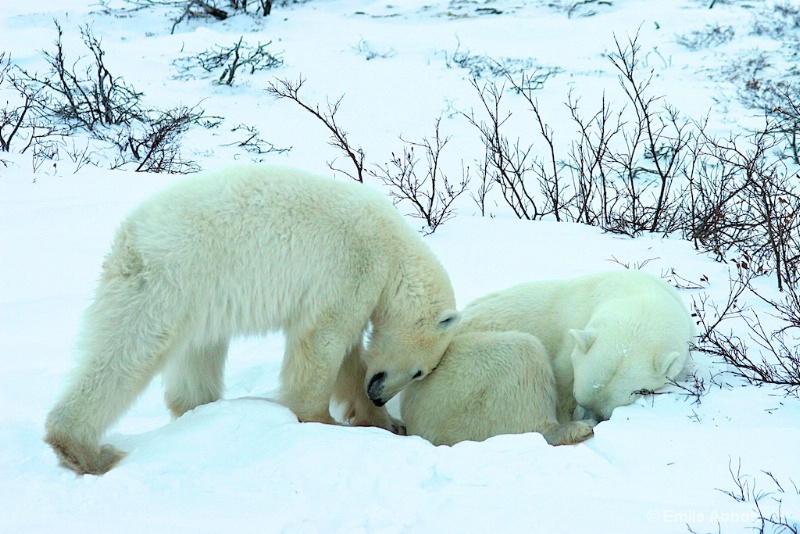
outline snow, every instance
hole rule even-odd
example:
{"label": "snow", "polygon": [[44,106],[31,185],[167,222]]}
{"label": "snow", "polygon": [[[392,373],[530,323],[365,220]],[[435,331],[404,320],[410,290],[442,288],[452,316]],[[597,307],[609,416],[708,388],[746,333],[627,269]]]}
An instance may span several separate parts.
{"label": "snow", "polygon": [[[693,353],[692,371],[706,382],[707,393],[698,401],[675,386],[615,411],[611,419],[596,426],[594,438],[578,446],[551,447],[537,434],[494,437],[484,442],[435,447],[417,437],[397,436],[378,429],[299,423],[290,411],[274,402],[283,345],[280,335],[235,341],[228,360],[225,398],[170,422],[157,379],[106,438],[129,455],[106,476],[78,476],[57,466],[55,455],[42,441],[44,419],[71,365],[71,350],[81,311],[87,306],[116,225],[138,202],[176,177],[83,166],[76,173],[67,157],[35,168],[30,154],[0,153],[0,217],[0,531],[9,533],[70,532],[491,532],[687,532],[744,532],[761,526],[753,501],[739,502],[723,492],[737,489],[732,472],[759,490],[773,493],[760,502],[765,514],[777,513],[777,497],[784,501],[780,512],[796,525],[800,521],[799,400],[774,389],[754,387],[723,373],[727,367],[701,353]],[[26,69],[44,71],[41,54],[55,39],[54,17],[62,24],[66,48],[79,55],[78,26],[88,23],[102,40],[111,70],[121,73],[154,106],[199,105],[223,121],[216,129],[192,131],[186,138],[186,156],[208,169],[236,160],[261,159],[330,174],[326,161],[347,169],[320,123],[290,101],[271,99],[264,90],[274,78],[307,78],[302,97],[321,106],[344,95],[337,119],[371,162],[383,164],[403,143],[432,135],[434,120],[441,115],[443,134],[451,136],[446,164],[453,177],[482,154],[475,130],[456,111],[467,112],[478,103],[465,70],[447,63],[457,50],[501,58],[534,58],[537,65],[564,69],[537,95],[562,144],[573,133],[563,101],[571,87],[589,110],[602,91],[617,92],[617,78],[603,54],[638,31],[647,67],[655,69],[654,91],[693,117],[710,112],[710,128],[723,133],[759,119],[732,100],[733,87],[712,74],[726,60],[754,47],[775,47],[766,39],[748,34],[749,20],[764,1],[720,3],[709,11],[708,2],[624,0],[586,5],[596,15],[568,17],[558,2],[408,0],[397,6],[370,0],[314,0],[288,7],[276,6],[268,19],[239,15],[222,22],[192,19],[169,32],[178,10],[160,6],[120,16],[124,2],[111,3],[111,13],[86,0],[41,0],[35,3],[4,3],[0,15],[0,48]],[[498,204],[490,206],[491,217],[480,217],[474,204],[463,197],[456,217],[425,238],[450,273],[460,306],[487,292],[527,280],[570,277],[629,265],[675,280],[675,276],[701,284],[702,289],[680,291],[688,306],[702,295],[717,303],[727,298],[729,268],[677,238],[650,236],[629,239],[577,224],[518,221]],[[271,41],[286,63],[281,69],[238,75],[233,87],[214,85],[212,76],[178,80],[173,60],[236,41],[241,34],[251,43]],[[728,44],[692,52],[676,44],[675,36],[716,22],[736,27],[738,37]],[[228,145],[244,136],[230,130],[241,123],[257,126],[263,138],[291,152],[255,156]],[[385,56],[368,60],[357,50],[361,41]],[[785,487],[781,494],[765,472],[771,472]],[[503,13],[479,15],[479,8],[493,8]],[[785,57],[774,51],[776,69]],[[766,292],[775,281],[759,280]]]}

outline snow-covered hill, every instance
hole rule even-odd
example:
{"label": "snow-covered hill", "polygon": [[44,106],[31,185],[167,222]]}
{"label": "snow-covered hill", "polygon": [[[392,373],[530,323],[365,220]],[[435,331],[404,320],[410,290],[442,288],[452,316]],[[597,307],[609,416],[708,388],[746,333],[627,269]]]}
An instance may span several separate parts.
{"label": "snow-covered hill", "polygon": [[[90,158],[100,165],[78,165],[63,147],[58,161],[37,159],[31,151],[0,153],[0,368],[0,531],[11,533],[74,532],[604,532],[719,532],[780,531],[760,519],[778,514],[796,529],[800,518],[800,401],[778,390],[749,386],[725,373],[725,365],[695,352],[691,372],[705,383],[699,398],[676,386],[620,409],[595,429],[595,437],[578,446],[549,447],[539,434],[494,437],[484,442],[436,448],[420,438],[398,436],[376,429],[300,424],[288,410],[273,402],[283,345],[281,336],[235,341],[228,360],[225,398],[170,422],[157,380],[110,433],[107,440],[130,453],[118,467],[101,477],[79,477],[59,467],[52,451],[42,442],[44,418],[71,364],[71,349],[81,312],[87,305],[116,225],[139,201],[175,177],[108,169],[112,158],[100,149]],[[445,164],[454,177],[483,154],[473,126],[461,115],[478,105],[467,71],[452,59],[460,52],[560,69],[537,95],[562,143],[573,133],[564,101],[570,88],[590,106],[604,89],[612,100],[619,82],[605,54],[618,38],[639,35],[644,62],[655,71],[654,90],[690,116],[710,113],[709,128],[716,132],[734,131],[758,120],[732,99],[733,86],[713,74],[725,62],[773,42],[748,33],[752,13],[767,3],[674,1],[616,0],[612,2],[408,1],[395,5],[369,0],[316,0],[274,9],[267,19],[239,14],[224,21],[190,19],[170,28],[182,9],[163,5],[124,13],[132,4],[44,0],[32,4],[7,2],[0,10],[0,49],[29,72],[45,70],[40,51],[52,49],[55,17],[63,28],[65,49],[81,56],[78,27],[87,23],[102,42],[109,68],[125,78],[151,106],[201,105],[220,125],[188,132],[181,155],[207,169],[247,158],[294,165],[331,175],[326,162],[348,168],[319,121],[290,101],[272,99],[265,90],[273,79],[305,77],[304,98],[322,105],[345,95],[336,118],[372,163],[384,164],[405,140],[431,136],[435,118],[442,116],[442,134],[450,137]],[[691,280],[701,288],[680,290],[685,301],[725,302],[729,289],[730,269],[677,238],[643,236],[632,240],[579,224],[516,220],[498,200],[485,218],[466,195],[459,199],[457,216],[425,238],[450,272],[460,306],[487,292],[527,280],[566,277],[629,266],[655,273],[684,286]],[[281,53],[284,66],[251,74],[241,71],[232,87],[212,83],[219,74],[184,76],[173,62],[218,45],[233,45],[241,35]],[[708,23],[735,27],[737,37],[722,45],[691,52],[676,39]],[[290,152],[255,155],[235,145],[245,137],[238,125],[256,126],[262,138]],[[778,50],[772,58],[772,69],[791,56]],[[757,282],[769,292],[775,281],[767,278]]]}

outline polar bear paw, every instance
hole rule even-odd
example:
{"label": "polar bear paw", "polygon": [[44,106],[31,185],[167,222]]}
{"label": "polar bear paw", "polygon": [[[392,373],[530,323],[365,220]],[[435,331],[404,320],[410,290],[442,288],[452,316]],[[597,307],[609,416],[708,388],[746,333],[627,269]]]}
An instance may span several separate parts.
{"label": "polar bear paw", "polygon": [[391,416],[384,410],[379,411],[374,411],[366,416],[356,416],[351,421],[351,425],[356,426],[368,426],[382,428],[398,435],[407,435],[407,430],[405,425],[402,421]]}
{"label": "polar bear paw", "polygon": [[556,425],[542,433],[548,443],[552,445],[561,445],[576,444],[584,441],[593,436],[593,428],[597,425],[597,421],[593,419],[583,419],[585,420],[573,421],[564,424]]}
{"label": "polar bear paw", "polygon": [[50,438],[46,440],[57,454],[61,466],[70,469],[79,475],[89,474],[96,475],[101,475],[107,472],[119,463],[124,458],[125,453],[110,445],[103,445],[98,447],[65,440],[57,440]]}

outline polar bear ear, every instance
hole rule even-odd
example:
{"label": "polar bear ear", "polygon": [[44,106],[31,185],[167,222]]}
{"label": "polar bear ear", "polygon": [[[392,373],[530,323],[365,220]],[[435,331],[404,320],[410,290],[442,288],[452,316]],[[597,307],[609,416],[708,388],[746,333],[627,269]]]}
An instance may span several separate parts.
{"label": "polar bear ear", "polygon": [[447,332],[451,330],[459,323],[461,315],[458,311],[451,309],[447,309],[439,314],[437,318],[437,326],[439,330],[443,332]]}
{"label": "polar bear ear", "polygon": [[596,340],[597,336],[596,332],[592,330],[582,330],[572,329],[568,332],[580,350],[585,353],[589,351],[589,350]]}
{"label": "polar bear ear", "polygon": [[659,375],[671,379],[678,375],[684,366],[684,359],[678,351],[672,351],[674,352],[664,353],[659,356],[656,362],[656,370]]}

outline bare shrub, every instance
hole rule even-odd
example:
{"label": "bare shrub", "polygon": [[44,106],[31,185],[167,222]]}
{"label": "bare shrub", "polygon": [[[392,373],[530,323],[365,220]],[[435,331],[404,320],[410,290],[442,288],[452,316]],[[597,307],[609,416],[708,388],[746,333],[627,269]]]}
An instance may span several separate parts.
{"label": "bare shrub", "polygon": [[292,4],[302,3],[308,0],[123,0],[125,6],[121,7],[107,0],[100,0],[96,2],[102,7],[104,13],[120,16],[128,16],[132,13],[141,10],[156,7],[166,7],[180,10],[180,14],[174,19],[170,34],[174,32],[177,26],[185,20],[198,18],[202,19],[211,17],[216,20],[225,20],[232,14],[241,13],[259,16],[267,16],[271,13],[273,6],[286,6]]}
{"label": "bare shrub", "polygon": [[390,49],[381,52],[377,50],[368,42],[362,38],[358,42],[354,49],[357,54],[363,56],[368,61],[376,59],[387,59],[393,57],[397,54],[396,50],[390,48]]}
{"label": "bare shrub", "polygon": [[505,201],[518,218],[533,220],[542,216],[536,200],[528,190],[528,181],[524,179],[528,169],[527,160],[531,147],[521,148],[517,139],[516,143],[511,142],[503,130],[503,126],[510,117],[510,112],[501,112],[501,102],[505,88],[493,82],[480,85],[474,77],[471,82],[478,93],[483,109],[489,120],[477,117],[473,109],[469,115],[464,114],[468,121],[478,130],[485,149],[484,159],[477,161],[477,167],[483,178],[483,185],[478,197],[479,206],[484,213],[486,193],[493,183],[498,185]]}
{"label": "bare shrub", "polygon": [[567,160],[564,164],[571,174],[573,187],[575,192],[575,221],[590,225],[606,228],[611,226],[612,214],[616,212],[620,194],[613,181],[613,173],[610,167],[611,144],[623,129],[622,112],[613,112],[603,93],[599,111],[587,118],[581,115],[579,107],[580,101],[569,94],[567,102],[571,117],[578,128],[578,139],[571,142]]}
{"label": "bare shrub", "polygon": [[681,382],[670,379],[669,383],[676,388],[677,392],[687,400],[691,399],[692,405],[700,405],[703,399],[709,392],[708,386],[704,377],[698,376],[696,372],[692,372]]}
{"label": "bare shrub", "polygon": [[[495,184],[489,175],[489,162],[488,160],[489,154],[485,152],[484,157],[488,158],[478,162],[478,167],[477,171],[480,182],[476,190],[469,191],[470,197],[478,207],[482,217],[487,216],[487,205],[489,193],[493,188]],[[474,182],[474,176],[469,178]]]}
{"label": "bare shrub", "polygon": [[[554,141],[554,130],[544,121],[538,101],[532,94],[542,86],[538,81],[541,77],[539,73],[530,74],[522,73],[518,80],[507,74],[507,76],[514,91],[523,96],[529,105],[529,109],[534,115],[537,133],[545,144],[546,155],[542,158],[537,159],[531,169],[541,185],[540,189],[545,199],[546,210],[552,213],[556,221],[575,219],[571,217],[565,217],[568,206],[572,204],[572,200],[565,199],[566,188],[561,178],[559,169],[560,165],[556,157]],[[545,73],[545,77],[549,77],[549,73]]]}
{"label": "bare shrub", "polygon": [[[33,112],[36,102],[37,95],[36,91],[24,86],[17,87],[15,86],[8,89],[17,89],[18,102],[12,105],[8,100],[5,107],[0,110],[0,152],[10,152],[12,142],[19,138],[19,134],[24,127],[31,124],[30,116]],[[10,59],[4,51],[0,56],[0,89],[9,84],[11,65]]]}
{"label": "bare shrub", "polygon": [[346,132],[336,123],[336,114],[342,101],[343,96],[334,102],[328,101],[325,110],[320,109],[319,105],[312,106],[301,99],[299,93],[305,81],[301,76],[297,81],[284,79],[270,82],[267,92],[274,97],[288,99],[294,102],[320,120],[331,133],[329,144],[343,151],[355,168],[353,173],[342,170],[333,166],[334,161],[328,162],[329,167],[335,171],[340,172],[357,181],[364,183],[364,165],[365,154],[361,148],[352,146],[348,140]]}
{"label": "bare shrub", "polygon": [[800,46],[800,6],[790,2],[777,2],[767,4],[753,14],[752,34],[768,37],[779,45],[766,51],[757,49],[732,60],[729,66],[721,71],[735,87],[740,101],[746,106],[762,113],[771,125],[771,134],[780,139],[784,149],[783,156],[800,165],[800,85],[797,81],[800,71],[797,62],[797,51]]}
{"label": "bare shrub", "polygon": [[566,158],[556,153],[555,133],[544,118],[533,92],[542,86],[539,73],[506,76],[512,89],[523,97],[533,115],[532,141],[508,138],[505,125],[511,115],[501,105],[505,85],[472,82],[479,96],[482,107],[480,115],[473,111],[463,116],[478,130],[485,148],[485,155],[477,164],[479,172],[498,185],[504,199],[518,217],[528,219],[552,216],[558,221],[579,221],[602,226],[606,230],[633,236],[646,232],[670,233],[680,228],[681,191],[675,189],[675,183],[681,176],[688,147],[693,139],[689,121],[673,108],[659,103],[660,98],[649,94],[653,71],[643,77],[639,73],[639,45],[634,37],[624,46],[615,40],[616,50],[608,56],[619,72],[620,84],[628,100],[628,107],[614,112],[603,96],[600,111],[586,118],[580,115],[578,101],[569,94],[567,105],[580,133]]}
{"label": "bare shrub", "polygon": [[90,141],[86,140],[81,146],[73,137],[68,144],[65,139],[62,151],[73,164],[75,174],[83,167],[87,165],[92,165],[97,166],[95,159],[95,153]]}
{"label": "bare shrub", "polygon": [[785,294],[784,300],[776,301],[762,298],[770,307],[770,314],[782,324],[778,328],[766,329],[759,313],[751,307],[743,304],[746,296],[759,295],[752,290],[752,281],[757,275],[742,262],[736,266],[736,275],[731,275],[728,297],[724,304],[711,303],[706,295],[693,300],[694,315],[701,330],[697,345],[698,350],[715,356],[731,366],[728,372],[732,375],[741,378],[754,385],[769,385],[781,388],[788,394],[797,395],[800,390],[800,349],[796,342],[800,332],[800,299],[795,286]]}
{"label": "bare shrub", "polygon": [[754,78],[749,82],[739,89],[739,98],[746,106],[761,111],[769,122],[769,133],[779,139],[785,146],[786,156],[796,164],[800,165],[800,83],[788,81],[776,81]]}
{"label": "bare shrub", "polygon": [[668,105],[658,106],[660,98],[649,94],[649,88],[654,74],[652,70],[643,79],[638,77],[640,47],[635,36],[624,47],[615,39],[616,50],[607,56],[619,72],[620,84],[629,100],[636,119],[632,127],[624,130],[622,136],[625,142],[625,150],[619,153],[612,153],[610,159],[626,188],[627,209],[621,210],[618,229],[623,233],[635,235],[643,231],[669,233],[676,229],[675,210],[676,195],[672,195],[673,182],[680,171],[684,150],[691,139],[688,131],[689,121],[682,118],[678,111]]}
{"label": "bare shrub", "polygon": [[272,41],[263,44],[259,43],[253,46],[245,42],[243,36],[230,47],[216,46],[195,56],[181,59],[175,62],[181,71],[181,78],[191,77],[190,72],[197,67],[208,73],[221,70],[216,83],[232,86],[236,73],[241,69],[247,71],[252,74],[258,71],[279,67],[284,63],[280,55],[271,53],[268,48]]}
{"label": "bare shrub", "polygon": [[481,79],[504,78],[510,74],[514,75],[525,72],[536,72],[536,77],[530,79],[540,85],[530,88],[535,89],[541,88],[547,78],[559,73],[564,69],[556,67],[543,67],[539,65],[532,58],[495,58],[484,55],[474,54],[468,50],[462,50],[460,40],[455,51],[451,54],[445,53],[445,63],[448,68],[461,68],[467,70],[471,79]]}
{"label": "bare shrub", "polygon": [[[534,153],[534,143],[523,143],[520,138],[512,139],[505,133],[504,125],[511,116],[510,112],[504,111],[501,105],[506,83],[499,85],[495,82],[480,83],[474,77],[470,82],[477,92],[482,106],[481,115],[477,115],[475,110],[462,114],[478,131],[484,147],[484,158],[475,162],[483,184],[476,199],[483,213],[485,209],[486,193],[493,184],[497,185],[504,200],[518,218],[532,220],[540,219],[557,211],[561,191],[548,189],[554,180],[548,163]],[[533,111],[539,122],[539,132],[551,147],[553,131],[543,122],[534,98],[528,96]],[[526,86],[527,80],[536,73],[529,75],[524,74],[519,82],[510,82],[517,88]],[[557,169],[554,177],[557,184]]]}
{"label": "bare shrub", "polygon": [[752,32],[757,35],[765,35],[778,40],[791,38],[800,36],[800,6],[795,2],[785,0],[766,5],[754,19],[752,28]]}
{"label": "bare shrub", "polygon": [[109,135],[107,139],[113,142],[118,148],[118,157],[112,168],[132,167],[135,172],[176,173],[196,172],[199,168],[195,162],[185,160],[181,157],[179,139],[186,131],[201,120],[204,116],[203,109],[180,107],[171,110],[150,112],[146,120],[129,125],[114,136]]}
{"label": "bare shrub", "polygon": [[699,242],[706,249],[715,252],[720,260],[732,255],[745,256],[749,268],[760,275],[775,272],[779,290],[798,284],[800,264],[800,191],[793,175],[782,161],[770,156],[776,142],[769,132],[770,128],[766,127],[761,131],[745,138],[734,136],[724,140],[704,138],[703,157],[695,176],[690,176],[691,218],[689,237]]}
{"label": "bare shrub", "polygon": [[[190,0],[185,3],[184,9],[180,16],[173,23],[170,33],[173,34],[177,26],[184,20],[188,18],[205,16],[209,15],[219,20],[226,20],[229,14],[224,10],[219,8],[212,2],[210,3],[203,0]],[[198,7],[201,11],[197,12]]]}
{"label": "bare shrub", "polygon": [[[442,150],[447,145],[449,138],[440,136],[441,117],[435,123],[433,139],[423,138],[422,142],[412,142],[401,139],[406,144],[400,155],[392,153],[390,161],[382,166],[376,164],[376,170],[369,172],[389,186],[389,193],[396,203],[409,204],[415,209],[410,215],[423,220],[425,224],[423,231],[424,235],[432,234],[441,224],[454,216],[453,202],[466,191],[469,182],[468,171],[464,170],[461,180],[456,184],[452,183],[442,168],[440,160]],[[419,159],[414,150],[422,150],[426,164],[421,173],[417,170]]]}
{"label": "bare shrub", "polygon": [[[474,163],[480,178],[478,191],[470,193],[484,215],[489,191],[495,187],[517,218],[538,219],[545,217],[600,226],[609,231],[635,236],[645,232],[667,234],[679,232],[698,248],[712,252],[723,262],[733,257],[745,258],[751,270],[760,274],[775,273],[780,291],[797,285],[800,275],[800,185],[790,164],[775,155],[777,149],[788,145],[792,151],[797,139],[797,97],[784,90],[781,103],[772,107],[764,128],[750,135],[733,135],[726,139],[713,139],[705,133],[706,121],[691,121],[652,93],[653,70],[641,74],[640,49],[635,36],[624,44],[617,41],[608,58],[616,68],[627,105],[614,111],[603,94],[598,111],[586,115],[570,92],[566,103],[578,134],[571,142],[566,157],[556,152],[555,133],[544,118],[527,75],[506,76],[506,83],[472,81],[481,105],[463,116],[478,130],[485,154]],[[533,130],[527,138],[511,137],[507,123],[512,116],[505,103],[506,84],[524,98],[533,116]]]}
{"label": "bare shrub", "polygon": [[231,8],[235,10],[240,10],[247,13],[250,6],[254,6],[254,13],[263,16],[268,16],[271,12],[272,8],[274,4],[284,6],[291,3],[297,3],[299,0],[279,0],[276,2],[272,0],[257,0],[250,5],[247,0],[229,0]]}
{"label": "bare shrub", "polygon": [[[39,170],[46,161],[57,159],[61,147],[67,146],[64,134],[69,130],[50,120],[40,106],[40,93],[44,89],[30,87],[15,77],[12,71],[13,65],[3,52],[0,56],[0,89],[6,90],[9,97],[4,108],[0,110],[0,152],[11,152],[13,143],[15,151],[22,153],[31,152],[34,171]],[[89,156],[78,156],[75,148],[69,155],[79,167],[90,161]],[[76,141],[71,139],[73,149]]]}
{"label": "bare shrub", "polygon": [[262,138],[260,132],[256,127],[251,125],[239,124],[230,131],[235,132],[244,132],[245,136],[243,140],[228,144],[227,146],[237,146],[252,154],[258,155],[262,155],[270,153],[284,153],[290,151],[292,147],[286,148],[279,148],[270,142]]}
{"label": "bare shrub", "polygon": [[550,2],[549,6],[567,14],[568,18],[579,17],[587,17],[597,15],[599,6],[612,6],[613,2],[606,0],[554,0]]}
{"label": "bare shrub", "polygon": [[676,42],[688,49],[693,51],[725,44],[733,40],[735,36],[735,31],[733,27],[728,25],[723,26],[717,23],[708,25],[699,30],[694,30],[685,34],[676,37]]}
{"label": "bare shrub", "polygon": [[[317,118],[331,134],[330,144],[344,153],[355,169],[352,173],[336,167],[328,161],[329,168],[362,183],[366,174],[376,177],[389,187],[389,194],[397,204],[410,205],[412,209],[411,216],[425,221],[422,233],[431,234],[443,223],[455,215],[453,202],[468,189],[469,171],[464,169],[461,180],[456,183],[450,180],[441,165],[441,154],[449,139],[441,135],[440,129],[441,119],[436,120],[433,137],[417,142],[400,139],[406,144],[400,154],[392,153],[388,162],[383,165],[374,165],[374,170],[367,170],[365,166],[365,153],[362,149],[351,144],[346,133],[337,121],[336,117],[342,97],[332,103],[328,101],[325,111],[317,105],[310,105],[301,99],[299,93],[305,81],[301,77],[298,81],[279,80],[270,84],[268,93],[277,98],[285,98],[294,102]],[[420,159],[416,151],[423,152],[426,165],[423,170],[419,170]]]}
{"label": "bare shrub", "polygon": [[[56,22],[57,35],[54,52],[42,52],[49,69],[46,75],[32,74],[18,68],[8,77],[22,100],[22,106],[2,115],[14,127],[6,133],[0,127],[0,135],[6,148],[13,137],[24,134],[27,143],[20,152],[32,148],[34,170],[38,169],[47,161],[57,162],[63,151],[78,167],[95,162],[93,155],[112,147],[116,152],[112,168],[132,168],[137,171],[156,172],[191,172],[197,170],[197,165],[180,157],[180,138],[190,127],[203,124],[208,118],[196,107],[181,107],[169,110],[149,109],[143,105],[143,96],[107,68],[101,41],[94,36],[89,26],[80,28],[83,43],[90,55],[73,61],[67,59],[62,43],[63,33],[61,26]],[[75,136],[83,132],[94,142],[94,148],[76,149]],[[3,79],[10,72],[7,68],[3,73]]]}
{"label": "bare shrub", "polygon": [[124,124],[142,119],[144,111],[141,103],[142,95],[110,72],[105,64],[105,55],[100,42],[93,34],[89,25],[80,29],[82,39],[92,58],[87,62],[84,57],[70,63],[65,56],[62,42],[63,30],[56,20],[57,35],[54,52],[44,51],[44,56],[49,66],[48,75],[30,74],[20,68],[20,76],[15,82],[18,86],[25,85],[35,92],[39,107],[73,127],[92,131],[99,127]]}
{"label": "bare shrub", "polygon": [[787,495],[800,494],[800,489],[795,481],[790,478],[782,480],[770,471],[762,470],[761,474],[766,478],[759,478],[742,472],[742,463],[740,457],[734,470],[732,459],[729,459],[729,471],[734,484],[731,490],[717,489],[739,503],[750,503],[753,507],[753,520],[757,522],[757,526],[752,529],[760,534],[775,533],[798,534],[798,524],[796,520],[789,516],[784,515],[782,508],[783,501]]}
{"label": "bare shrub", "polygon": [[[174,33],[176,27],[185,20],[191,18],[213,17],[218,20],[225,20],[231,15],[225,8],[232,10],[233,12],[250,13],[260,16],[267,16],[271,14],[274,5],[283,6],[296,3],[300,3],[304,0],[255,0],[251,2],[247,0],[183,0],[176,2],[167,0],[164,4],[183,6],[183,10],[174,22],[170,33]],[[129,0],[130,2],[141,5],[154,2],[152,0]]]}
{"label": "bare shrub", "polygon": [[795,164],[800,165],[800,84],[784,83],[779,82],[774,85],[775,104],[768,115],[774,122],[773,132],[783,137],[789,150],[791,159]]}
{"label": "bare shrub", "polygon": [[32,165],[34,172],[38,172],[43,167],[45,163],[50,162],[53,170],[56,169],[60,153],[59,148],[61,143],[59,139],[44,138],[31,145],[32,149]]}

